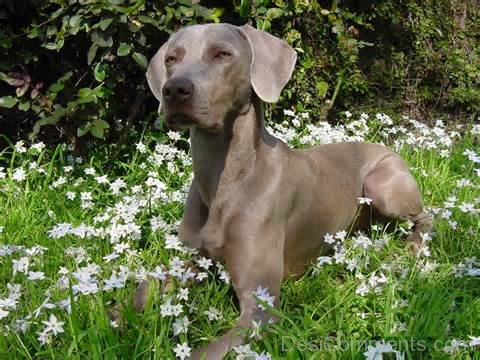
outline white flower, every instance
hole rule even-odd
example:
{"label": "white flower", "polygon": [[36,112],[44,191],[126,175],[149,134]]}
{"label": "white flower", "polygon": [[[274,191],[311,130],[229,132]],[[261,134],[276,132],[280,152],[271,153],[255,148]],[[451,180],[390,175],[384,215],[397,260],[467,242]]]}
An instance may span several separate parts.
{"label": "white flower", "polygon": [[475,163],[480,163],[480,156],[477,155],[473,150],[467,149],[463,152],[463,155],[467,156],[467,158],[471,161]]}
{"label": "white flower", "polygon": [[156,266],[155,270],[153,272],[149,272],[148,274],[153,277],[159,280],[165,280],[167,276],[168,272],[163,270],[164,269],[160,266]]}
{"label": "white flower", "polygon": [[221,320],[223,317],[220,311],[214,308],[215,307],[210,307],[209,310],[203,312],[203,314],[204,314],[208,317],[209,321]]}
{"label": "white flower", "polygon": [[99,176],[95,177],[95,180],[98,182],[96,183],[103,184],[108,184],[109,182],[107,175],[101,175],[103,176]]}
{"label": "white flower", "polygon": [[31,149],[33,149],[39,152],[40,152],[45,148],[45,144],[43,142],[39,142],[31,145]]}
{"label": "white flower", "polygon": [[475,207],[474,204],[470,203],[463,202],[463,203],[458,206],[461,212],[466,213],[470,213],[475,211]]}
{"label": "white flower", "polygon": [[[270,294],[268,288],[264,288],[260,286],[259,285],[255,292],[252,293],[260,300],[267,303],[268,305],[272,307],[274,306],[275,296],[271,295]],[[265,310],[265,308],[262,304],[258,304],[258,306],[261,310]]]}
{"label": "white flower", "polygon": [[6,310],[5,310],[2,308],[0,308],[0,319],[2,319],[8,316],[10,312]]}
{"label": "white flower", "polygon": [[37,332],[38,336],[37,338],[39,342],[43,345],[49,342],[50,340],[50,339],[47,332],[45,331],[40,331],[42,332]]}
{"label": "white flower", "polygon": [[474,337],[475,336],[470,336],[468,337],[470,338],[469,345],[473,347],[474,346],[480,346],[480,336]]}
{"label": "white flower", "polygon": [[340,231],[335,234],[335,238],[339,240],[340,241],[346,240],[345,239],[347,235],[347,232],[345,230],[341,230],[343,231]]}
{"label": "white flower", "polygon": [[181,344],[177,344],[174,350],[176,357],[181,359],[182,360],[189,357],[191,354],[191,349],[186,342]]}
{"label": "white flower", "polygon": [[190,322],[186,316],[179,318],[177,318],[173,324],[174,336],[176,336],[180,334],[181,333],[187,333]]}
{"label": "white flower", "polygon": [[15,150],[19,153],[24,153],[28,150],[25,147],[24,142],[25,141],[22,140],[18,141],[15,145]]}
{"label": "white flower", "polygon": [[365,296],[369,291],[370,290],[366,283],[364,282],[362,282],[357,288],[355,292],[357,294],[361,296]]}
{"label": "white flower", "polygon": [[34,281],[35,280],[41,280],[45,279],[45,277],[44,272],[36,272],[30,271],[28,274],[28,275],[27,279],[30,280]]}
{"label": "white flower", "polygon": [[403,354],[398,351],[393,349],[392,345],[390,343],[386,343],[383,341],[379,342],[377,342],[375,346],[368,346],[367,350],[364,354],[366,359],[369,360],[379,360],[383,359],[383,358],[382,354],[387,353],[394,353],[397,360],[402,360],[405,358]]}
{"label": "white flower", "polygon": [[61,326],[65,323],[61,321],[58,321],[55,315],[51,313],[49,320],[47,321],[43,321],[41,322],[47,326],[44,328],[44,332],[49,333],[47,332],[52,332],[55,336],[59,333],[63,333],[64,331],[63,327]]}
{"label": "white flower", "polygon": [[332,264],[332,258],[328,256],[320,256],[317,258],[317,262],[316,264],[317,266],[321,266],[325,264]]}
{"label": "white flower", "polygon": [[177,295],[176,294],[177,299],[186,301],[188,300],[189,290],[188,288],[180,288],[180,289]]}
{"label": "white flower", "polygon": [[328,244],[332,244],[337,240],[335,240],[333,235],[328,233],[324,235],[324,241]]}
{"label": "white flower", "polygon": [[450,345],[444,347],[443,350],[443,351],[447,353],[451,353],[455,352],[458,348],[467,346],[465,345],[467,344],[463,341],[461,341],[454,339],[452,339]]}
{"label": "white flower", "polygon": [[252,355],[252,351],[250,347],[250,344],[245,344],[247,345],[241,345],[234,347],[233,348],[233,349],[237,355],[237,359],[240,360],[245,360],[250,357],[251,359]]}
{"label": "white flower", "polygon": [[153,232],[154,232],[160,229],[164,229],[167,227],[167,223],[160,217],[162,216],[157,216],[150,219],[150,224]]}
{"label": "white flower", "polygon": [[113,194],[115,195],[119,194],[119,193],[121,189],[122,188],[126,187],[126,183],[121,179],[116,179],[115,181],[110,184],[110,188]]}
{"label": "white flower", "polygon": [[12,179],[19,182],[25,180],[26,178],[26,173],[24,169],[22,168],[17,168],[13,171],[12,178]]}
{"label": "white flower", "polygon": [[146,153],[146,146],[141,142],[140,142],[136,144],[136,148],[139,152],[143,154],[144,153]]}
{"label": "white flower", "polygon": [[183,306],[180,304],[172,305],[171,300],[172,302],[172,298],[168,298],[165,303],[160,306],[160,312],[162,316],[162,317],[171,316],[176,316],[180,315],[183,311]]}
{"label": "white flower", "polygon": [[14,274],[17,272],[23,273],[27,273],[29,266],[29,258],[27,257],[23,257],[18,260],[12,260]]}
{"label": "white flower", "polygon": [[168,130],[167,135],[171,140],[176,141],[180,140],[181,138],[181,134],[177,132],[173,131],[169,131]]}
{"label": "white flower", "polygon": [[93,175],[91,176],[95,175],[96,171],[93,167],[88,167],[90,168],[85,168],[84,173],[87,175]]}
{"label": "white flower", "polygon": [[212,259],[207,258],[203,257],[197,260],[197,262],[198,266],[206,270],[208,270],[213,264]]}
{"label": "white flower", "polygon": [[371,205],[372,201],[373,200],[367,197],[359,197],[358,200],[359,200],[359,204],[362,204]]}
{"label": "white flower", "polygon": [[199,281],[199,282],[203,280],[208,277],[208,274],[205,272],[198,272],[196,276],[197,281]]}
{"label": "white flower", "polygon": [[91,201],[93,199],[92,196],[91,192],[81,192],[80,196],[82,201]]}
{"label": "white flower", "polygon": [[366,236],[362,234],[359,235],[353,238],[353,248],[361,248],[365,250],[369,248],[368,247],[372,245],[372,243],[371,239]]}

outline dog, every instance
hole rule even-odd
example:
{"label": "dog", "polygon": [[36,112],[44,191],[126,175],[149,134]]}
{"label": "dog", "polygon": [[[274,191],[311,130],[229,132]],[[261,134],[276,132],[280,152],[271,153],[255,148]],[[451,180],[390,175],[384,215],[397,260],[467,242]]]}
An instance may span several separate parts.
{"label": "dog", "polygon": [[[219,359],[244,341],[245,334],[241,330],[252,326],[252,321],[265,323],[271,320],[271,315],[259,308],[252,292],[261,287],[275,297],[274,306],[278,305],[282,280],[285,276],[298,276],[321,254],[330,251],[332,246],[324,242],[324,235],[347,229],[359,230],[368,228],[372,216],[376,219],[409,220],[413,222],[413,231],[406,239],[415,251],[421,247],[423,235],[432,230],[432,217],[424,210],[421,196],[415,180],[400,156],[381,145],[364,143],[341,143],[321,145],[305,150],[292,149],[267,131],[264,124],[263,102],[276,103],[282,90],[291,77],[296,60],[296,51],[282,40],[248,25],[208,24],[189,26],[173,34],[151,59],[146,75],[150,89],[159,102],[159,112],[164,113],[166,125],[180,130],[189,128],[194,173],[178,235],[181,241],[212,257],[222,258],[227,266],[240,306],[240,316],[237,325],[217,340],[194,352],[193,358]],[[370,209],[362,212],[358,197],[367,197],[372,200]]]}

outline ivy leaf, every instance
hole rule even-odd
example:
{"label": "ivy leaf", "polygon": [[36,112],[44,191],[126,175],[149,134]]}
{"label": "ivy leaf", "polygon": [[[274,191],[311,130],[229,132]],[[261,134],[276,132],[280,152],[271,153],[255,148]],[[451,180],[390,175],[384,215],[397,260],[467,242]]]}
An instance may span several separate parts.
{"label": "ivy leaf", "polygon": [[84,136],[84,135],[90,131],[92,124],[89,122],[88,122],[83,126],[81,126],[77,128],[77,136],[80,137]]}
{"label": "ivy leaf", "polygon": [[104,129],[109,129],[110,127],[109,123],[104,120],[100,119],[96,119],[93,121],[93,125],[99,127],[103,128]]}
{"label": "ivy leaf", "polygon": [[53,42],[48,42],[50,43],[47,43],[43,46],[47,49],[52,50],[56,50],[57,48],[57,44]]}
{"label": "ivy leaf", "polygon": [[266,13],[266,17],[269,19],[274,19],[282,16],[284,12],[283,9],[277,8],[269,8]]}
{"label": "ivy leaf", "polygon": [[11,108],[17,104],[18,103],[18,99],[12,96],[5,96],[0,98],[0,107],[7,108]]}
{"label": "ivy leaf", "polygon": [[94,126],[93,125],[90,129],[90,133],[95,137],[99,139],[103,139],[104,137],[104,129],[100,127]]}
{"label": "ivy leaf", "polygon": [[123,43],[117,48],[117,55],[121,57],[126,56],[130,53],[131,49],[131,47],[129,44]]}
{"label": "ivy leaf", "polygon": [[103,31],[104,31],[109,27],[113,20],[113,18],[105,18],[107,19],[103,19],[99,24],[100,29]]}
{"label": "ivy leaf", "polygon": [[106,129],[110,128],[109,124],[105,121],[100,119],[95,119],[92,124],[90,128],[90,132],[93,136],[97,138],[102,139],[104,138],[105,129]]}
{"label": "ivy leaf", "polygon": [[137,52],[133,52],[132,57],[142,68],[146,69],[148,66],[148,62],[146,58],[143,54]]}
{"label": "ivy leaf", "polygon": [[23,102],[18,105],[18,107],[20,110],[25,112],[26,111],[30,108],[30,102],[26,101],[27,102]]}
{"label": "ivy leaf", "polygon": [[101,82],[105,79],[105,75],[106,73],[103,64],[99,63],[97,63],[94,69],[94,76],[97,81]]}
{"label": "ivy leaf", "polygon": [[79,26],[81,20],[81,16],[79,15],[75,15],[71,17],[69,21],[69,25],[73,28],[75,28]]}
{"label": "ivy leaf", "polygon": [[24,95],[28,89],[29,87],[29,83],[25,83],[23,86],[19,87],[16,89],[16,93],[17,97],[20,97]]}
{"label": "ivy leaf", "polygon": [[323,98],[326,96],[328,89],[328,84],[324,81],[320,81],[316,83],[316,87],[317,93],[319,97]]}
{"label": "ivy leaf", "polygon": [[87,55],[87,64],[90,65],[94,59],[96,55],[98,49],[98,45],[94,43],[93,42],[89,49]]}

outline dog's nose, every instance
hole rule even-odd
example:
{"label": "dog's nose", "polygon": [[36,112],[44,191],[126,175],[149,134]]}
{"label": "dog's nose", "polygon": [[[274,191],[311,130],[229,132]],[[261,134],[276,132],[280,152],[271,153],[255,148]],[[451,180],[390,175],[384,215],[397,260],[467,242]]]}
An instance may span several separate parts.
{"label": "dog's nose", "polygon": [[181,78],[172,78],[167,81],[163,87],[162,92],[163,98],[168,102],[174,102],[181,103],[185,101],[191,97],[194,91],[194,84],[189,80],[185,78]]}

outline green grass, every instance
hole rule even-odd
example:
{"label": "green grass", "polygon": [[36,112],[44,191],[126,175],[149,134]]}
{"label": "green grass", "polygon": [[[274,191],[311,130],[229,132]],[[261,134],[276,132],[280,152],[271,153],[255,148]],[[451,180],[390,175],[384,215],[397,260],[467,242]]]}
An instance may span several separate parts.
{"label": "green grass", "polygon": [[[141,140],[147,145],[147,153],[141,153],[132,146],[112,165],[108,146],[102,146],[69,173],[64,172],[70,152],[60,146],[53,150],[19,152],[10,147],[0,154],[0,166],[4,166],[5,177],[0,182],[0,244],[23,247],[0,257],[0,300],[8,297],[7,283],[21,284],[20,297],[7,316],[0,320],[3,335],[0,339],[0,358],[27,359],[49,358],[62,359],[161,359],[174,357],[173,347],[186,341],[192,349],[213,340],[233,326],[238,316],[238,310],[231,286],[220,279],[215,267],[210,268],[208,278],[191,286],[188,301],[180,301],[190,322],[187,334],[174,335],[172,328],[175,316],[161,316],[160,307],[166,300],[158,291],[152,291],[144,313],[136,314],[131,310],[131,299],[136,286],[135,276],[131,274],[122,288],[85,295],[74,295],[73,286],[79,282],[70,274],[89,263],[100,266],[96,279],[99,285],[123,264],[132,272],[151,271],[159,264],[167,265],[175,255],[187,260],[191,255],[165,248],[165,228],[153,232],[149,221],[158,215],[173,228],[182,215],[182,198],[168,199],[168,195],[188,185],[191,171],[186,151],[180,150],[161,163],[152,159],[152,155],[159,157],[162,152],[154,149],[156,144],[167,144],[169,149],[186,149],[186,141],[180,140],[174,143],[163,134],[150,134]],[[251,348],[258,352],[266,351],[274,358],[301,359],[363,359],[367,342],[389,341],[409,359],[480,359],[478,347],[466,346],[449,355],[442,350],[453,339],[469,341],[469,336],[480,336],[480,277],[455,275],[453,271],[459,263],[476,255],[480,261],[479,216],[479,177],[475,171],[475,164],[463,154],[466,148],[478,152],[479,136],[466,127],[450,147],[440,147],[438,138],[430,132],[427,136],[439,147],[429,150],[404,143],[399,150],[418,182],[427,208],[439,209],[435,217],[435,232],[429,244],[431,256],[416,258],[406,250],[401,229],[392,225],[390,231],[378,230],[371,233],[372,240],[383,238],[389,241],[381,249],[371,248],[365,253],[352,248],[352,239],[346,239],[347,257],[358,256],[361,264],[357,272],[351,272],[342,264],[325,265],[309,270],[301,279],[284,281],[280,308],[276,312],[281,321],[266,328],[261,340],[251,340]],[[110,262],[102,258],[114,250],[111,235],[49,237],[47,233],[60,223],[108,228],[115,217],[124,214],[116,223],[125,224],[126,212],[110,210],[130,200],[139,207],[130,220],[139,227],[140,237],[120,240],[131,245],[129,250]],[[356,294],[362,279],[381,272],[388,280],[378,293]],[[362,135],[366,140],[390,142],[407,136],[382,136],[380,130],[389,128],[372,118]],[[51,313],[63,323],[64,332],[52,337],[45,345],[37,339]],[[24,272],[13,272],[13,261],[24,257],[29,258],[29,271],[44,271],[46,279],[31,281]],[[84,170],[93,166],[97,176],[106,175],[110,183],[120,177],[126,184],[116,196],[106,184],[100,184]],[[123,320],[118,327],[111,327],[108,311],[120,303],[130,303],[123,311]],[[457,196],[450,220],[458,222],[455,229],[439,215],[450,196]],[[13,171],[20,166],[27,170],[32,162],[46,172],[28,170],[25,181],[12,180]],[[36,317],[34,312],[44,303],[55,304],[69,298],[72,304],[70,313],[58,307],[41,309]],[[213,307],[222,312],[222,319],[209,321],[203,312]],[[80,192],[92,193],[92,207],[81,208]],[[25,332],[14,331],[16,321],[26,318],[30,326]],[[297,128],[293,144],[300,144],[300,138],[308,132],[303,125]],[[167,291],[167,295],[175,296],[183,286],[178,280]],[[476,211],[463,213],[458,206],[465,202],[474,204]],[[147,178],[156,176],[165,185],[165,189],[155,188]],[[58,284],[60,267],[69,270],[63,287]],[[35,245],[47,248],[43,254],[26,253]],[[469,179],[473,186],[458,187],[459,179]],[[66,183],[57,187],[51,185],[64,175]],[[66,248],[77,247],[77,255],[67,255]],[[66,194],[70,191],[77,194],[75,200],[68,200]],[[449,148],[449,156],[441,157],[440,150]],[[384,359],[394,359],[393,354],[385,354]],[[105,219],[93,219],[104,214]]]}

